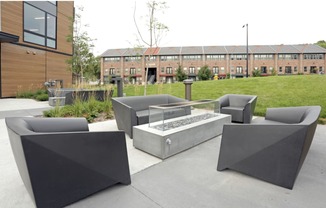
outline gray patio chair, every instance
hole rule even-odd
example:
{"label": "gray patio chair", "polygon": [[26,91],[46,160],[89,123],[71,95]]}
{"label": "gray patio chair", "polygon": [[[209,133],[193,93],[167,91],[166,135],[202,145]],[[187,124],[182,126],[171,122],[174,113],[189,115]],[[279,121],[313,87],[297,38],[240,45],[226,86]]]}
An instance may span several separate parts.
{"label": "gray patio chair", "polygon": [[218,99],[220,106],[220,113],[227,114],[231,115],[232,121],[233,122],[250,123],[252,119],[256,104],[257,98],[257,96],[253,95],[230,94],[229,94],[226,94]]}
{"label": "gray patio chair", "polygon": [[[172,104],[170,103],[186,102],[187,100],[173,96],[165,94],[160,95],[136,96],[124,97],[120,97],[112,98],[112,104],[117,125],[119,130],[123,130],[133,139],[133,126],[149,123],[149,106],[151,105]],[[168,115],[166,115],[166,119],[173,118],[190,114],[190,108],[189,106],[182,109],[178,109],[174,112]]]}
{"label": "gray patio chair", "polygon": [[254,177],[286,188],[292,189],[308,152],[313,139],[319,115],[321,110],[321,106],[307,106],[303,107],[271,108],[267,110],[265,119],[254,119],[251,124],[224,124],[219,156],[217,170],[221,171],[227,169],[231,169]]}
{"label": "gray patio chair", "polygon": [[126,146],[125,135],[123,131],[101,132],[89,132],[87,120],[83,118],[38,118],[26,117],[14,118],[5,118],[12,149],[20,175],[30,196],[37,207],[63,207],[113,185],[118,183],[127,184],[131,183]]}

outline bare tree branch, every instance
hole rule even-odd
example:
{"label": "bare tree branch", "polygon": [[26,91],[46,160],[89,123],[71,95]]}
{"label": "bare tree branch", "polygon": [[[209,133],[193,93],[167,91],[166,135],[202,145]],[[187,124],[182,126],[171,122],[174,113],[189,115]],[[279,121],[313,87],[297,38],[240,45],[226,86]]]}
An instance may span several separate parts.
{"label": "bare tree branch", "polygon": [[[145,60],[146,68],[144,85],[144,95],[146,95],[147,86],[148,72],[149,68],[148,63],[149,62],[156,51],[156,50],[153,49],[154,44],[157,49],[159,43],[162,38],[163,33],[168,30],[167,26],[166,26],[158,21],[155,16],[157,11],[167,8],[166,3],[164,2],[156,2],[155,0],[148,2],[147,1],[148,15],[148,21],[149,40],[145,41],[136,21],[136,1],[135,3],[134,12],[133,16],[135,25],[139,36],[141,41],[150,48],[147,54],[145,54]],[[139,39],[136,40],[139,42]]]}
{"label": "bare tree branch", "polygon": [[136,2],[135,0],[135,4],[133,17],[136,28],[139,36],[143,43],[146,43],[144,44],[149,45],[144,39],[139,29],[136,19]]}

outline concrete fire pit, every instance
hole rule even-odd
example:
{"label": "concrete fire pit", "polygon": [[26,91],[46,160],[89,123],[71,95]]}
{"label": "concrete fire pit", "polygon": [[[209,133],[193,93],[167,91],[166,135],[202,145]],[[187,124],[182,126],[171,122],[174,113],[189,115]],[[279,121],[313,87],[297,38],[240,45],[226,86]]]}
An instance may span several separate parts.
{"label": "concrete fire pit", "polygon": [[[203,142],[213,138],[221,134],[222,133],[223,125],[231,122],[231,116],[226,114],[210,113],[210,116],[207,113],[199,115],[189,115],[167,120],[165,122],[163,128],[160,121],[156,126],[155,123],[141,125],[133,127],[134,136],[133,139],[133,143],[134,147],[157,157],[164,159],[185,150],[195,146]],[[203,117],[198,119],[198,116],[202,116]],[[189,120],[195,121],[189,123]],[[180,123],[184,123],[184,125],[179,125]],[[172,128],[171,126],[177,126]]]}

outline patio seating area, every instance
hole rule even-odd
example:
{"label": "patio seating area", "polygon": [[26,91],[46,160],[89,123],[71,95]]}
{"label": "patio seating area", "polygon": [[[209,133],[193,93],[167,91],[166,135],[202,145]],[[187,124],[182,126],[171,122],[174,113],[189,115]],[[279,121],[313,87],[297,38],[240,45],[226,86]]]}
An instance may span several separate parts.
{"label": "patio seating area", "polygon": [[[165,208],[180,207],[251,207],[295,207],[302,208],[309,207],[316,208],[325,206],[326,200],[324,196],[326,189],[326,160],[326,125],[318,125],[308,153],[292,190],[275,185],[231,170],[217,171],[217,165],[221,144],[221,135],[164,160],[159,159],[134,148],[128,134],[125,133],[131,178],[131,185],[115,185],[70,205],[67,207],[146,207],[150,208],[155,207]],[[8,134],[3,116],[0,121],[0,207],[22,207],[26,208],[35,207],[27,191],[19,174],[11,148]],[[117,131],[118,127],[115,120],[109,120],[88,125],[91,132],[104,131]],[[5,109],[16,116],[31,116],[25,112],[12,109]],[[44,108],[43,104],[38,107],[33,108],[33,115],[37,114],[37,109],[41,112]],[[0,111],[0,114],[8,117],[8,113]],[[0,100],[0,106],[4,100]]]}

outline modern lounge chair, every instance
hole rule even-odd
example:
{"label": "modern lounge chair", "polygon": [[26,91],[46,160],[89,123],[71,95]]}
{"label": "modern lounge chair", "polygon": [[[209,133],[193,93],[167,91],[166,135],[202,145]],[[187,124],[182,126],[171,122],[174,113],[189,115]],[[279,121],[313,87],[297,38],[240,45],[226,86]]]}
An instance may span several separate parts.
{"label": "modern lounge chair", "polygon": [[286,188],[292,189],[305,159],[307,155],[314,136],[318,118],[321,110],[321,106],[307,106],[303,107],[271,108],[267,110],[265,119],[254,119],[251,124],[224,124],[219,156],[217,170],[221,171],[227,169],[231,169],[254,177]]}
{"label": "modern lounge chair", "polygon": [[[149,105],[158,105],[175,103],[182,102],[186,102],[187,100],[173,96],[165,94],[159,95],[137,96],[122,97],[112,98],[112,104],[117,124],[119,130],[123,130],[133,139],[133,126],[149,123]],[[182,109],[178,109],[174,112],[168,115],[167,114],[165,119],[178,117],[190,114],[190,108],[189,106]]]}
{"label": "modern lounge chair", "polygon": [[12,149],[20,175],[30,196],[37,207],[62,207],[72,203],[104,189],[118,183],[127,184],[131,183],[126,146],[125,135],[123,131],[101,132],[89,132],[87,120],[83,118],[43,118],[22,117],[18,118],[5,118]]}
{"label": "modern lounge chair", "polygon": [[256,104],[257,98],[257,96],[253,95],[230,94],[226,94],[218,99],[220,106],[220,113],[226,114],[230,114],[233,122],[250,123],[252,119]]}

